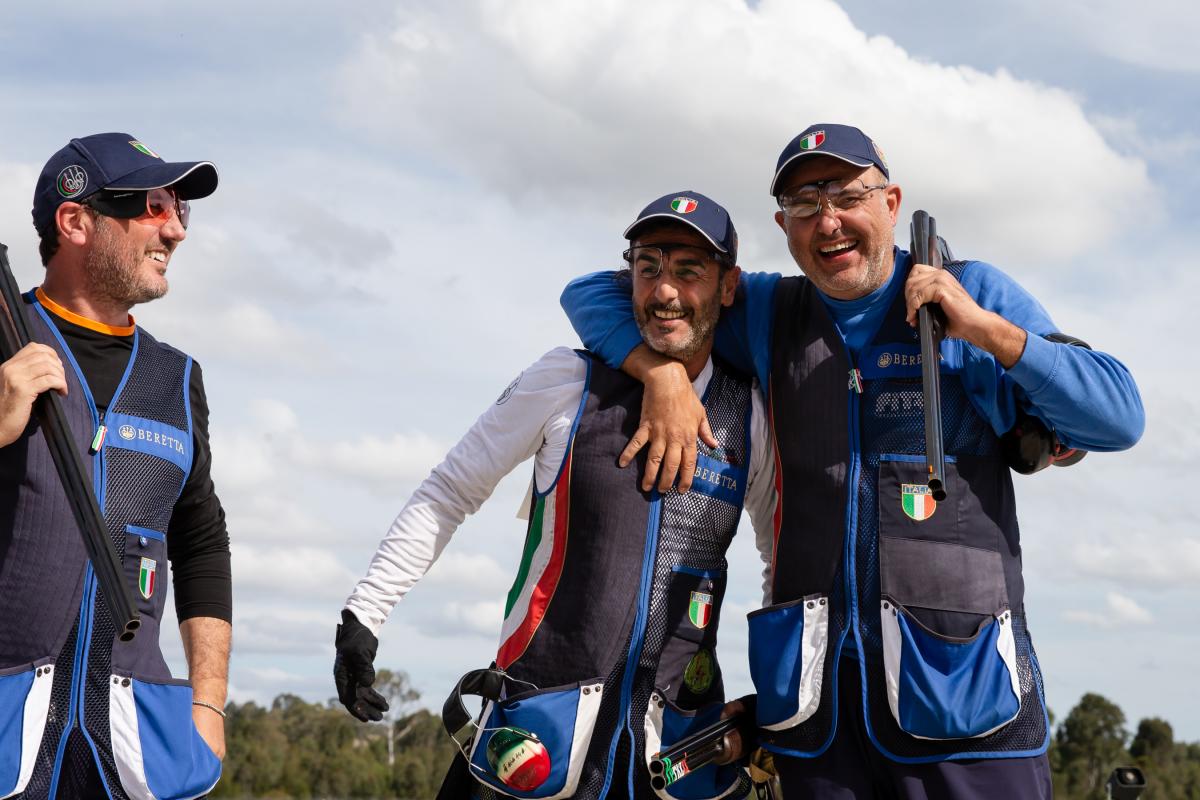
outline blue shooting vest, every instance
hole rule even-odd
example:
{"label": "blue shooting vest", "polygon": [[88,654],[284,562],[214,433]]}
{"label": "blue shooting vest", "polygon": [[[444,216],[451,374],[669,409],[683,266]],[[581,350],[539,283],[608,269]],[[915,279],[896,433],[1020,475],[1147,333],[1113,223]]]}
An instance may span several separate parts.
{"label": "blue shooting vest", "polygon": [[[590,369],[568,451],[552,486],[535,488],[522,562],[508,599],[497,665],[528,688],[488,706],[470,756],[476,798],[490,800],[501,794],[525,798],[653,798],[647,766],[651,754],[717,721],[724,704],[723,684],[715,653],[720,608],[726,585],[726,550],[734,536],[743,505],[750,458],[751,383],[716,364],[703,400],[719,449],[700,444],[696,474],[688,494],[644,492],[639,488],[646,455],[622,470],[616,460],[639,424],[643,384],[583,353]],[[495,728],[512,725],[536,733],[550,753],[552,770],[544,784],[532,792],[519,792],[499,782],[488,766],[485,749]],[[657,793],[664,800],[744,797],[750,787],[741,768],[710,765]]]}
{"label": "blue shooting vest", "polygon": [[[68,751],[68,736],[82,733],[111,798],[192,798],[208,793],[220,776],[220,762],[199,736],[192,722],[191,689],[187,681],[173,679],[157,643],[167,591],[167,533],[172,511],[192,466],[193,442],[188,388],[192,359],[137,328],[128,367],[102,419],[76,361],[44,308],[30,292],[25,309],[33,339],[54,348],[64,363],[69,391],[62,404],[142,622],[132,642],[120,642],[36,418],[16,442],[0,450],[0,594],[5,608],[0,618],[0,797],[18,796],[24,800],[53,799]],[[93,440],[102,424],[106,435],[93,451]]]}
{"label": "blue shooting vest", "polygon": [[[926,487],[920,348],[916,332],[905,322],[905,297],[900,291],[856,365],[816,289],[804,278],[782,278],[777,286],[770,396],[780,463],[781,503],[772,605],[750,615],[751,671],[759,694],[758,722],[766,728],[765,745],[775,752],[801,757],[817,756],[830,745],[839,715],[855,711],[836,708],[838,668],[860,669],[866,730],[875,746],[890,759],[913,763],[963,758],[1020,757],[1045,753],[1049,739],[1041,676],[1025,621],[1019,538],[1011,478],[992,428],[974,409],[957,371],[941,368],[947,500],[935,504]],[[847,643],[857,651],[857,660],[838,657]],[[958,278],[965,263],[953,262],[946,268]]]}

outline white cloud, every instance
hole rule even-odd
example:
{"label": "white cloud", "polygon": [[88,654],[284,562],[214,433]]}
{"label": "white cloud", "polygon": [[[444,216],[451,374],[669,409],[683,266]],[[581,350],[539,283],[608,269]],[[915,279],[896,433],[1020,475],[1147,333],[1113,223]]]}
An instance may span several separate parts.
{"label": "white cloud", "polygon": [[1106,608],[1102,610],[1068,610],[1063,615],[1065,620],[1100,628],[1118,628],[1149,624],[1153,622],[1153,617],[1150,612],[1141,606],[1132,598],[1116,592],[1108,592],[1105,599]]}
{"label": "white cloud", "polygon": [[1154,531],[1141,532],[1126,532],[1101,541],[1080,541],[1073,549],[1070,556],[1071,563],[1084,576],[1118,581],[1158,589],[1195,587],[1200,581],[1200,538],[1185,535],[1173,537],[1159,535]]}
{"label": "white cloud", "polygon": [[475,635],[494,639],[498,636],[503,618],[504,601],[488,601],[466,602],[452,601],[443,605],[440,612],[419,624],[423,633],[429,636],[450,636]]}
{"label": "white cloud", "polygon": [[[931,207],[955,238],[981,251],[1045,262],[1089,251],[1109,237],[1116,223],[1156,207],[1155,196],[1141,161],[1119,154],[1087,118],[1078,97],[998,71],[993,74],[917,61],[886,37],[866,37],[830,0],[767,0],[754,8],[735,0],[702,4],[665,0],[648,9],[632,0],[585,4],[477,1],[431,12],[415,3],[402,3],[391,31],[366,37],[359,52],[345,67],[345,88],[356,117],[389,138],[438,152],[446,166],[526,203],[625,210],[639,199],[690,184],[727,204],[755,253],[754,239],[768,240],[778,250],[766,189],[776,155],[808,122],[853,120],[887,150],[895,179],[907,189],[911,207]],[[688,41],[688,49],[664,46],[663,30],[671,30],[670,41]],[[1054,219],[1051,236],[1024,235]],[[564,187],[587,186],[586,200]]]}
{"label": "white cloud", "polygon": [[451,548],[443,554],[425,577],[424,582],[431,587],[444,586],[451,586],[461,593],[477,594],[492,597],[505,594],[512,583],[513,575],[489,555],[481,553],[463,552]]}
{"label": "white cloud", "polygon": [[239,594],[256,594],[260,596],[302,598],[307,603],[322,603],[336,609],[359,577],[335,559],[329,549],[309,546],[262,546],[235,539],[231,544],[233,580]]}
{"label": "white cloud", "polygon": [[1190,5],[1173,0],[1148,0],[1134,4],[1115,0],[1061,0],[1051,4],[1023,0],[1031,19],[1044,28],[1061,30],[1064,35],[1086,43],[1099,54],[1132,64],[1156,69],[1185,72],[1200,72],[1200,52],[1194,44],[1200,39],[1200,17]]}

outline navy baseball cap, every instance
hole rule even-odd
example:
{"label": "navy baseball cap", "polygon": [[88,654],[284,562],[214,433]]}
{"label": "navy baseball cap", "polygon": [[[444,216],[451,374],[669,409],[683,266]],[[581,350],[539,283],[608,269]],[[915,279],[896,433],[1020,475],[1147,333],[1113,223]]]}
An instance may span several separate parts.
{"label": "navy baseball cap", "polygon": [[785,170],[804,157],[820,155],[829,156],[865,168],[873,165],[880,169],[886,179],[890,180],[888,167],[881,151],[875,143],[858,128],[839,124],[826,123],[811,125],[789,142],[779,157],[770,190],[772,196],[778,196],[780,180]]}
{"label": "navy baseball cap", "polygon": [[626,229],[623,236],[632,242],[638,230],[651,220],[674,220],[692,227],[709,241],[718,251],[729,255],[731,262],[736,263],[738,243],[737,234],[728,212],[720,205],[702,194],[688,190],[662,196],[646,206]]}
{"label": "navy baseball cap", "polygon": [[215,192],[218,181],[217,168],[210,162],[166,162],[155,152],[131,135],[113,132],[73,139],[48,160],[39,177],[35,189],[32,212],[34,226],[41,233],[52,229],[57,208],[65,201],[79,202],[102,189],[138,191],[171,186],[181,200],[203,198]]}

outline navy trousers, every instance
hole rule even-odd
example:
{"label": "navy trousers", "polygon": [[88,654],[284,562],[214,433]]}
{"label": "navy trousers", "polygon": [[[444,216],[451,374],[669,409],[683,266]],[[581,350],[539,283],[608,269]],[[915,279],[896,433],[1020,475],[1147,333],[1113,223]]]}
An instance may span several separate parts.
{"label": "navy trousers", "polygon": [[828,750],[817,758],[798,758],[776,755],[774,760],[781,782],[784,800],[988,800],[1051,800],[1052,786],[1048,760],[1045,755],[1025,758],[957,760],[923,764],[905,764],[892,761],[883,756],[869,740],[863,720],[861,681],[857,662],[845,660],[839,672],[839,717],[836,735]]}

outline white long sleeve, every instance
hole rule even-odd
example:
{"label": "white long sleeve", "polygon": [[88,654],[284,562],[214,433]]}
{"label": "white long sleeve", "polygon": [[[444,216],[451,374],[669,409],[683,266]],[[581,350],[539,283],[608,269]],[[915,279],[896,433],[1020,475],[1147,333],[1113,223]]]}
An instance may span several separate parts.
{"label": "white long sleeve", "polygon": [[429,570],[466,516],[477,511],[505,475],[531,456],[536,455],[535,472],[539,486],[550,485],[564,457],[583,393],[588,366],[578,354],[569,348],[555,348],[525,370],[481,416],[420,485],[391,524],[366,571],[345,604],[376,636],[395,605]]}

